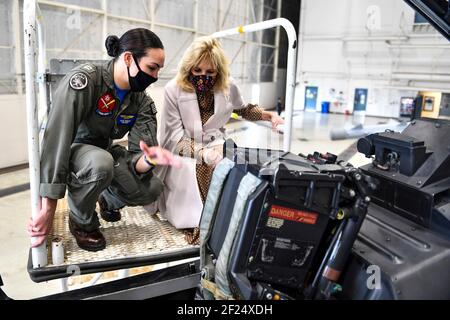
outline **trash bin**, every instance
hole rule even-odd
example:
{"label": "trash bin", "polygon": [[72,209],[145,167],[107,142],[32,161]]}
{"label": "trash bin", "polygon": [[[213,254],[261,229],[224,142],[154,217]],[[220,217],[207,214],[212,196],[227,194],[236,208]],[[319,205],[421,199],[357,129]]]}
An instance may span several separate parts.
{"label": "trash bin", "polygon": [[321,112],[324,113],[329,113],[329,110],[330,102],[325,101],[321,103]]}

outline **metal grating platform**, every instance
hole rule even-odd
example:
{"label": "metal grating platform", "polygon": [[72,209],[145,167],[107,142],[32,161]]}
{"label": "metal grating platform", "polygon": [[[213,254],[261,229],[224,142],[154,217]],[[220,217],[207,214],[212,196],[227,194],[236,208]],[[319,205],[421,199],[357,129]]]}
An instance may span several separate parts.
{"label": "metal grating platform", "polygon": [[[91,252],[80,249],[77,244],[68,227],[69,210],[66,200],[58,202],[52,234],[48,238],[49,252],[48,266],[33,270],[30,258],[28,264],[28,271],[33,281],[39,282],[71,276],[75,272],[82,274],[115,270],[178,260],[198,256],[198,246],[191,245],[186,242],[184,232],[175,228],[158,214],[151,215],[141,207],[126,207],[121,210],[122,217],[121,221],[113,223],[106,222],[100,218],[101,225],[100,229],[106,238],[107,245],[105,249],[97,252]],[[51,253],[51,240],[56,237],[62,238],[65,253],[64,264],[56,266],[52,264]]]}

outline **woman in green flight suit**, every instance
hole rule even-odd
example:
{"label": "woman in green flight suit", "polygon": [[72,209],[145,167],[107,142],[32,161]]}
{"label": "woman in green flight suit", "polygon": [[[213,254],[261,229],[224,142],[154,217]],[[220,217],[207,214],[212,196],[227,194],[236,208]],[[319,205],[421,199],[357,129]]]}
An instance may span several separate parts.
{"label": "woman in green flight suit", "polygon": [[[29,234],[38,239],[32,246],[38,246],[43,243],[46,235],[50,232],[58,199],[64,198],[67,189],[69,209],[69,227],[80,248],[90,251],[97,251],[105,248],[106,241],[99,229],[99,221],[95,209],[97,200],[100,205],[100,214],[104,220],[112,222],[120,220],[120,209],[125,206],[145,205],[154,202],[162,191],[162,183],[152,172],[155,165],[181,166],[179,162],[169,151],[158,147],[157,136],[156,109],[153,101],[144,91],[149,85],[157,80],[158,73],[164,64],[165,57],[163,44],[157,35],[147,29],[140,28],[127,31],[120,39],[115,36],[109,36],[105,43],[109,55],[115,58],[103,65],[86,64],[76,67],[63,78],[55,92],[42,145],[40,186],[41,208],[39,216],[29,222],[28,229]],[[128,132],[128,150],[121,146],[112,144],[113,140],[123,138]]]}

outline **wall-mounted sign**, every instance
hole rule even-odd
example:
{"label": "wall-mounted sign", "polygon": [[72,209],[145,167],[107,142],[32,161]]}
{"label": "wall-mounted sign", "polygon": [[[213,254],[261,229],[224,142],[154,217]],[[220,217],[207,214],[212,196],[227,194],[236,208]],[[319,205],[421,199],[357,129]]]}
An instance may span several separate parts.
{"label": "wall-mounted sign", "polygon": [[368,89],[362,88],[357,88],[355,89],[354,106],[354,111],[365,111],[367,106],[367,101]]}
{"label": "wall-mounted sign", "polygon": [[436,98],[429,96],[424,96],[423,101],[422,110],[425,111],[429,111],[429,112],[434,110],[434,99]]}
{"label": "wall-mounted sign", "polygon": [[305,109],[310,110],[316,110],[317,99],[318,93],[318,87],[308,86],[305,89]]}

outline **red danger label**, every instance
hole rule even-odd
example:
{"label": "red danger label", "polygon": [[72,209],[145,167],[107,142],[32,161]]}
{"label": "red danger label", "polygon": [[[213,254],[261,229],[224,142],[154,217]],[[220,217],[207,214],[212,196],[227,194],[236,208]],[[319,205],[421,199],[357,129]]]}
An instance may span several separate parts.
{"label": "red danger label", "polygon": [[284,207],[273,205],[269,214],[269,216],[276,218],[298,222],[307,224],[311,224],[313,225],[317,223],[318,214],[310,212],[299,210]]}

